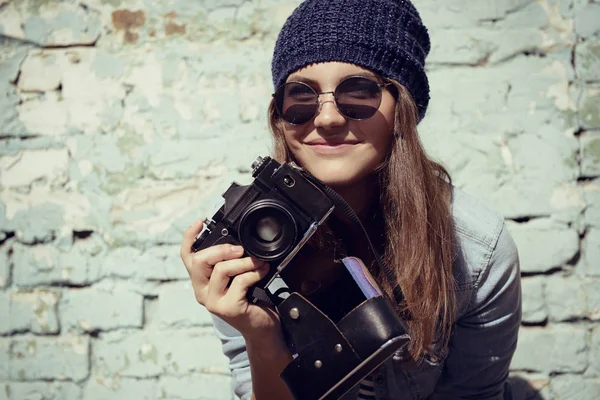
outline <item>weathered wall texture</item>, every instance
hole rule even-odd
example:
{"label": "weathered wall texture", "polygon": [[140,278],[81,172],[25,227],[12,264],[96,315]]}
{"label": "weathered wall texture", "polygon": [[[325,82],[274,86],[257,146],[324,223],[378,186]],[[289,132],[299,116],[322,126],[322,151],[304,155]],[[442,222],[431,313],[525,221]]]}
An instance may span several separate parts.
{"label": "weathered wall texture", "polygon": [[[270,54],[279,28],[298,0],[0,0],[0,399],[229,399],[228,367],[205,311],[196,304],[178,253],[182,231],[196,218],[211,214],[220,202],[219,194],[232,180],[249,181],[249,163],[269,149],[265,112],[270,95]],[[544,399],[600,399],[600,76],[600,2],[587,0],[414,0],[431,31],[433,47],[429,62],[433,101],[420,131],[430,151],[449,167],[457,184],[505,214],[519,246],[523,270],[524,322],[513,366],[521,397],[536,395]]]}

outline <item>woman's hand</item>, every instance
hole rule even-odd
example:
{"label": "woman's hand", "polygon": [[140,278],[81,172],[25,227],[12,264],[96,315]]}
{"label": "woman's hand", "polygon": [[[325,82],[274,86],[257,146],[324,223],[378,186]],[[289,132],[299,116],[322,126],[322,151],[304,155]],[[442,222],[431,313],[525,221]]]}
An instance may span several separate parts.
{"label": "woman's hand", "polygon": [[267,333],[280,334],[280,325],[278,316],[275,311],[252,304],[247,301],[246,294],[249,287],[255,284],[268,274],[269,265],[265,262],[249,257],[240,258],[244,252],[243,247],[226,244],[212,246],[193,254],[191,247],[197,235],[201,232],[203,225],[202,221],[196,221],[185,231],[180,254],[191,279],[197,301],[206,307],[208,311],[222,319],[236,329],[247,339],[264,337]]}

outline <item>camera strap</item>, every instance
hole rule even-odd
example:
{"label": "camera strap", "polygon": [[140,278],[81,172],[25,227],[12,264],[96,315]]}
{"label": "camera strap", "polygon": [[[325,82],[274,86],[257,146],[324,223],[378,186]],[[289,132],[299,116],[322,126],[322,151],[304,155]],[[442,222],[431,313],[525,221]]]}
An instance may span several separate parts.
{"label": "camera strap", "polygon": [[[372,243],[368,233],[355,212],[347,202],[333,189],[325,184],[306,170],[296,165],[296,166],[307,179],[327,195],[333,202],[336,208],[339,208],[345,217],[349,219],[351,223],[360,228],[361,231],[366,239],[368,246],[372,253],[378,265],[380,271],[384,271],[390,281],[393,282],[397,280],[392,271],[386,268],[383,258]],[[395,289],[394,293],[395,299],[398,302],[402,301],[403,295],[399,289]],[[290,163],[294,165],[296,163]]]}

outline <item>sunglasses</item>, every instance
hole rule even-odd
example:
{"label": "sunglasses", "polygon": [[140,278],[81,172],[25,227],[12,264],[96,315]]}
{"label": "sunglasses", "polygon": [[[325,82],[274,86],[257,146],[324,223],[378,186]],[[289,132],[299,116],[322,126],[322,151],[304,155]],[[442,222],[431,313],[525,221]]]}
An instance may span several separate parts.
{"label": "sunglasses", "polygon": [[382,89],[392,83],[381,84],[368,78],[355,76],[344,79],[332,92],[318,92],[306,83],[300,82],[288,82],[278,88],[273,95],[275,102],[275,107],[280,117],[289,124],[296,125],[301,125],[310,121],[321,107],[320,96],[332,93],[337,110],[345,117],[352,120],[365,120],[370,118],[378,111],[382,98]]}

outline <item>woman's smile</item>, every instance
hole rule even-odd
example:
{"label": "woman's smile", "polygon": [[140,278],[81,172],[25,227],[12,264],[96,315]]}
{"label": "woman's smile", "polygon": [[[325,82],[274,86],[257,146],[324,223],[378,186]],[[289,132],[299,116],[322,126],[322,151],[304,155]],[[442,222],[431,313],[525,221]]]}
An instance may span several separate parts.
{"label": "woman's smile", "polygon": [[316,153],[323,155],[343,155],[349,152],[360,145],[360,142],[356,140],[337,140],[321,139],[317,139],[304,143]]}

